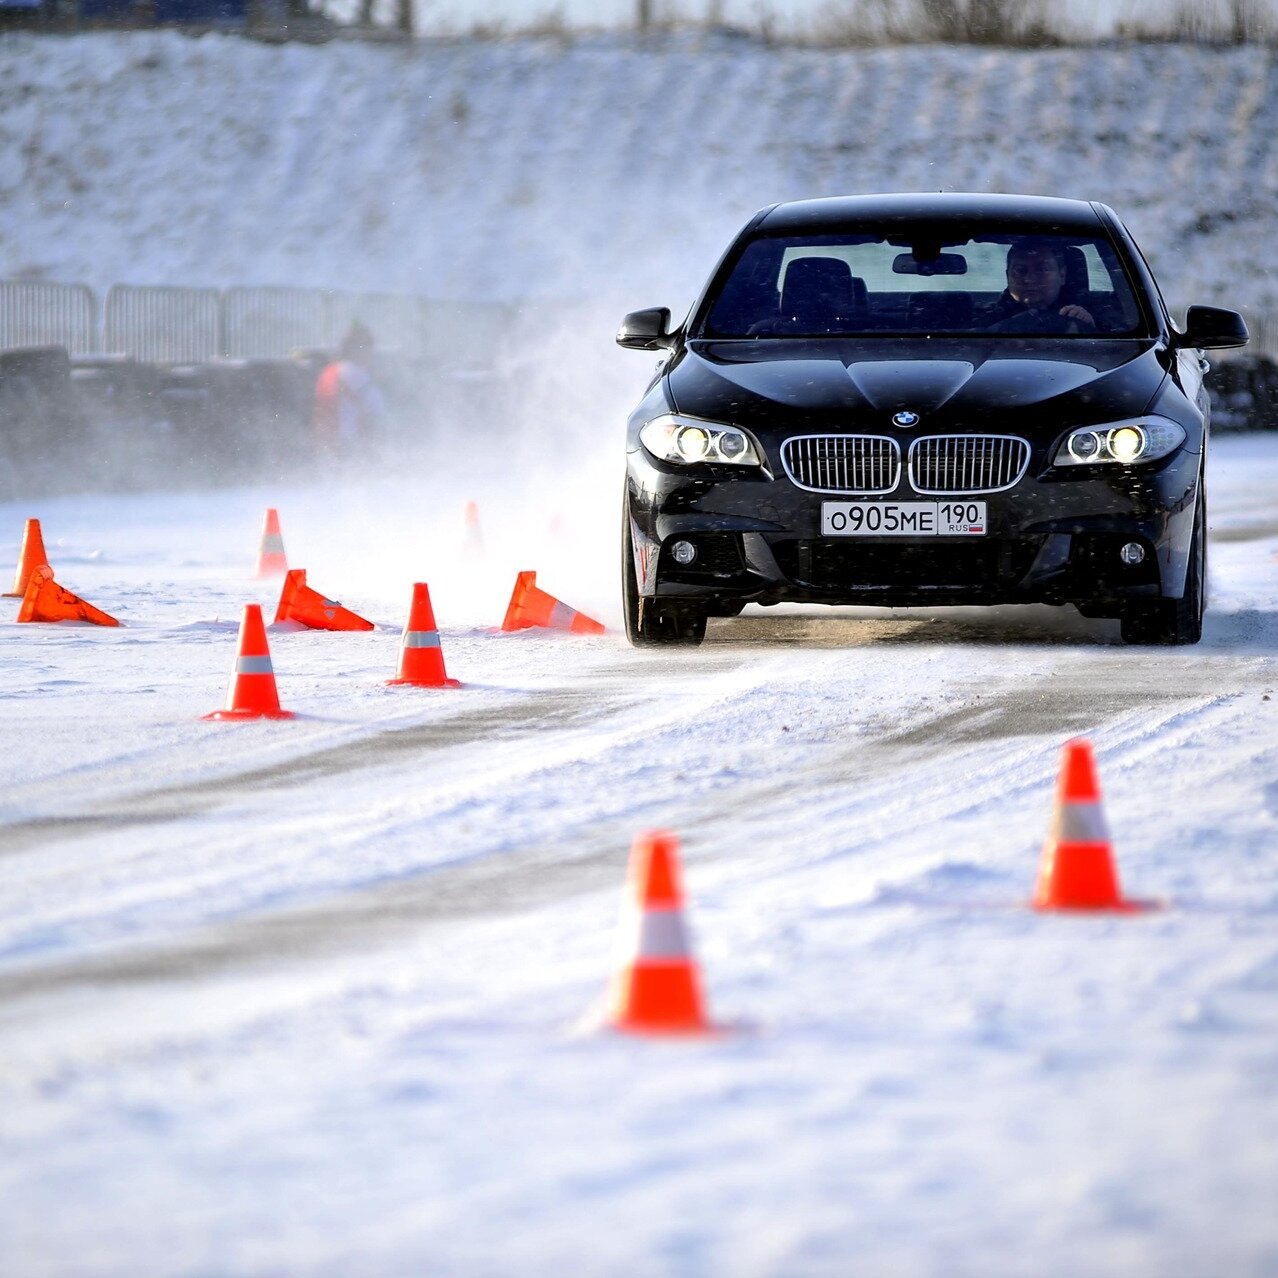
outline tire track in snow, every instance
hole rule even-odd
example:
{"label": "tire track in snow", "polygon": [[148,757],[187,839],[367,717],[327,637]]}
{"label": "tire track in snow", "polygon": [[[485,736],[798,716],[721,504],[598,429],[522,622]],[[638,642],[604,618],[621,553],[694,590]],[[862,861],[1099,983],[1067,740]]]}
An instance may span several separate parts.
{"label": "tire track in snow", "polygon": [[[1093,734],[1104,759],[1144,746],[1175,724],[1178,741],[1202,736],[1242,710],[1236,696],[1206,690],[1220,675],[1206,662],[1198,687],[1175,694],[1157,686],[1158,667],[1133,680],[1133,664],[1119,660],[1112,671],[1077,665],[1072,683],[1044,690],[1036,676],[937,712],[922,722],[883,721],[869,735],[814,755],[782,779],[749,770],[725,777],[709,794],[665,803],[662,820],[692,833],[689,867],[745,868],[734,833],[740,831],[743,810],[752,814],[754,840],[769,847],[769,857],[803,832],[795,853],[808,863],[850,857],[870,899],[887,883],[905,883],[933,871],[946,824],[1050,793],[1062,738],[1084,728]],[[588,769],[621,761],[621,773],[610,776],[605,795],[564,837],[536,834],[444,866],[419,865],[368,883],[346,885],[321,900],[268,903],[269,911],[217,924],[198,924],[174,942],[45,962],[0,974],[0,1000],[16,999],[68,985],[166,982],[257,965],[310,961],[392,944],[410,930],[476,915],[518,913],[582,892],[615,891],[643,793],[646,755],[630,756],[624,730],[584,761]],[[657,756],[688,735],[688,714],[668,716],[661,730],[630,724]],[[481,825],[504,829],[520,801],[507,787],[498,787],[487,797]],[[770,660],[734,695],[717,700],[717,720],[743,712],[749,699],[768,694],[761,685]],[[939,831],[927,852],[901,858],[894,830]],[[540,752],[540,762],[552,771],[557,765]],[[546,806],[563,807],[553,795]]]}
{"label": "tire track in snow", "polygon": [[[453,715],[402,727],[381,728],[367,735],[228,774],[136,791],[87,806],[80,812],[16,821],[0,827],[0,855],[20,852],[79,833],[177,822],[212,810],[226,800],[258,792],[283,790],[399,762],[428,761],[431,755],[445,752],[452,754],[465,747],[558,730],[582,731],[626,713],[643,698],[600,701],[596,686],[583,689],[566,686],[547,691],[537,690],[515,701],[476,709],[473,704],[459,703]],[[710,667],[731,672],[738,663],[719,659]],[[606,667],[598,673],[607,678],[617,667]]]}

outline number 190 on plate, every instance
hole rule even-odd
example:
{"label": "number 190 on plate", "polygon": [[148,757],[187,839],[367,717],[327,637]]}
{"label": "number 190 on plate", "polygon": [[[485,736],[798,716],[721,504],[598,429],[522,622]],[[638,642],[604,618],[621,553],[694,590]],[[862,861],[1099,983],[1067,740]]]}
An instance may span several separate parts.
{"label": "number 190 on plate", "polygon": [[968,501],[900,502],[858,501],[856,502],[822,502],[822,534],[828,536],[979,536],[987,532],[986,503]]}

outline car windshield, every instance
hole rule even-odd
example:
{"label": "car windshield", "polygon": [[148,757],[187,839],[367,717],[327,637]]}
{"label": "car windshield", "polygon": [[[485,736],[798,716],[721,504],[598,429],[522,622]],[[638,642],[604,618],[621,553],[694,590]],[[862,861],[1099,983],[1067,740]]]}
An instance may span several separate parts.
{"label": "car windshield", "polygon": [[705,314],[700,336],[721,338],[899,334],[1010,336],[1145,336],[1148,328],[1114,245],[1102,235],[1088,236],[1051,229],[1003,231],[928,227],[905,229],[898,227],[883,230],[758,237],[748,242],[732,262]]}

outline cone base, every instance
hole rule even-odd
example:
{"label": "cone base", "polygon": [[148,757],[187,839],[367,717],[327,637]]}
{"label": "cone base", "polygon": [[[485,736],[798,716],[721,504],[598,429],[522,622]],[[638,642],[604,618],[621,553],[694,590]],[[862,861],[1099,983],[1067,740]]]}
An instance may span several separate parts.
{"label": "cone base", "polygon": [[464,685],[458,680],[451,678],[446,678],[442,680],[422,680],[407,678],[393,678],[385,681],[385,686],[409,686],[433,688],[459,688]]}
{"label": "cone base", "polygon": [[201,721],[240,721],[265,718],[270,719],[292,719],[296,717],[294,712],[283,710],[268,711],[241,709],[220,709],[202,716]]}
{"label": "cone base", "polygon": [[669,1037],[692,1038],[721,1036],[729,1032],[726,1028],[708,1023],[661,1025],[642,1022],[612,1020],[605,1023],[604,1028],[614,1032],[643,1037]]}
{"label": "cone base", "polygon": [[1061,904],[1050,902],[1030,901],[1031,908],[1040,913],[1060,912],[1078,914],[1097,914],[1101,913],[1126,914],[1153,912],[1166,908],[1162,902],[1146,900],[1122,899],[1116,902],[1096,905],[1086,904]]}
{"label": "cone base", "polygon": [[23,598],[25,594],[25,591],[4,591],[2,597],[15,598]]}

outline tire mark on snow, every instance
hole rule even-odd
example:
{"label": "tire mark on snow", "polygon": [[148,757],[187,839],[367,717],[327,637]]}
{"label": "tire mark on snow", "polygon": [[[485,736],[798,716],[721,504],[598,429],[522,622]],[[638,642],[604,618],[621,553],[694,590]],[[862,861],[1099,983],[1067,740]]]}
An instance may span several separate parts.
{"label": "tire mark on snow", "polygon": [[[796,806],[803,810],[804,853],[819,860],[855,854],[859,863],[891,856],[891,878],[907,880],[919,868],[900,863],[894,855],[892,829],[932,827],[1037,789],[1048,790],[1057,765],[1060,731],[1085,714],[1103,735],[1105,754],[1156,735],[1163,723],[1175,723],[1181,735],[1204,730],[1203,716],[1236,697],[1165,697],[1152,717],[1145,689],[1129,688],[1125,697],[1099,696],[1095,687],[1054,689],[1051,697],[1029,701],[1020,686],[991,699],[990,705],[964,707],[953,714],[971,714],[960,738],[952,714],[938,714],[928,726],[856,741],[814,759],[802,772],[767,781],[748,774],[706,796],[673,804],[672,824],[697,832],[694,867],[735,859],[730,840],[714,838],[716,828],[738,826],[743,802],[760,814],[758,838],[785,843]],[[409,931],[479,915],[517,913],[573,895],[617,890],[635,820],[628,787],[620,784],[610,809],[593,814],[586,829],[579,823],[570,840],[544,841],[448,865],[412,868],[376,883],[354,886],[318,901],[226,923],[198,925],[173,942],[113,953],[77,956],[0,972],[0,1001],[20,999],[67,986],[168,982],[266,965],[330,958],[392,944]],[[954,785],[956,769],[968,779],[962,788]],[[857,830],[855,848],[848,846],[846,831]],[[501,800],[489,819],[502,821]]]}
{"label": "tire mark on snow", "polygon": [[476,710],[468,707],[447,718],[389,729],[270,764],[219,776],[146,790],[101,803],[83,811],[13,822],[0,828],[0,855],[22,852],[47,842],[100,828],[118,829],[184,820],[212,810],[223,801],[246,794],[282,789],[448,751],[485,741],[502,741],[555,729],[576,730],[593,726],[630,710],[635,702],[601,698],[596,688],[559,690],[533,693],[530,700]]}

